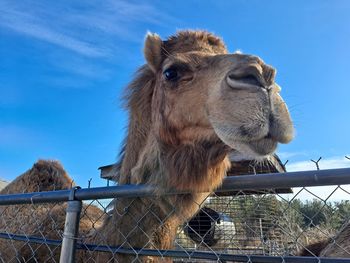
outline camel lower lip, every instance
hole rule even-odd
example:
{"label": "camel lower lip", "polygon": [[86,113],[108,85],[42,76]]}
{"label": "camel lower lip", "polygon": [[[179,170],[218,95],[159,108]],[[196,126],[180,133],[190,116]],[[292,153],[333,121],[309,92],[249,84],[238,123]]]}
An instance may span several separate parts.
{"label": "camel lower lip", "polygon": [[263,158],[274,153],[277,147],[278,142],[270,138],[265,138],[254,141],[232,141],[228,142],[231,148],[250,158],[254,159],[258,159]]}
{"label": "camel lower lip", "polygon": [[271,154],[276,150],[277,146],[277,141],[274,140],[267,136],[261,140],[249,142],[248,144],[251,149],[259,155],[267,155]]}

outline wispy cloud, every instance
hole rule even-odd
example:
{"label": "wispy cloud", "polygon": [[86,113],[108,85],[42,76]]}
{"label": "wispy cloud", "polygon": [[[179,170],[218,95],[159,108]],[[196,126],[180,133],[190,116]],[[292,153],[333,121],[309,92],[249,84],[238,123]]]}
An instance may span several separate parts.
{"label": "wispy cloud", "polygon": [[[326,158],[320,160],[319,165],[320,169],[326,169],[345,168],[350,167],[350,160],[346,158],[345,159],[345,154],[344,156],[337,156]],[[311,161],[290,162],[286,165],[287,171],[297,171],[314,170],[316,169],[316,165],[310,160]]]}
{"label": "wispy cloud", "polygon": [[299,199],[303,201],[309,201],[314,199],[321,200],[329,202],[338,202],[342,200],[349,200],[350,198],[350,185],[332,186],[320,186],[316,187],[298,188],[293,188],[293,194],[285,194],[280,196],[288,200],[295,199]]}
{"label": "wispy cloud", "polygon": [[[90,87],[94,82],[106,81],[115,76],[116,65],[127,64],[135,61],[136,57],[129,45],[140,45],[146,31],[153,26],[162,27],[166,25],[175,24],[175,19],[158,8],[153,6],[152,2],[135,3],[131,1],[122,0],[90,1],[72,1],[68,0],[47,2],[42,0],[33,1],[29,0],[18,1],[2,0],[0,4],[0,30],[15,34],[20,37],[26,37],[31,45],[43,51],[42,55],[43,61],[49,65],[48,69],[39,79],[41,86],[49,85],[50,87],[69,88],[83,88]],[[8,99],[3,103],[0,97],[0,105],[8,106]]]}
{"label": "wispy cloud", "polygon": [[23,11],[14,6],[5,5],[3,2],[1,6],[0,26],[31,37],[48,42],[86,56],[93,57],[98,57],[106,55],[106,51],[99,47],[94,46],[86,42],[82,41],[77,38],[68,35],[63,32],[55,31],[50,27],[50,23],[51,19],[47,19],[35,16],[35,14]]}
{"label": "wispy cloud", "polygon": [[290,158],[297,157],[306,157],[307,155],[307,153],[305,152],[299,151],[297,152],[278,152],[278,156],[283,160],[286,160]]}
{"label": "wispy cloud", "polygon": [[61,71],[68,71],[74,74],[80,75],[85,79],[96,79],[103,80],[107,78],[112,74],[112,70],[96,62],[88,61],[85,59],[78,56],[72,57],[68,60],[64,57],[58,55],[50,56],[51,64]]}
{"label": "wispy cloud", "polygon": [[[311,200],[315,199],[331,201],[331,202],[345,200],[349,199],[350,195],[350,185],[343,185],[341,186],[327,186],[317,187],[297,188],[293,188],[294,194],[283,195],[283,198],[290,199],[295,198],[303,200]],[[350,167],[350,161],[344,156],[335,156],[327,158],[321,159],[319,162],[319,166],[321,170],[327,169],[346,168]],[[316,165],[311,161],[302,161],[298,162],[291,162],[286,165],[287,171],[297,171],[316,170]]]}
{"label": "wispy cloud", "polygon": [[135,23],[161,24],[165,21],[173,19],[171,17],[158,10],[153,5],[142,3],[133,3],[125,1],[90,1],[86,2],[64,1],[57,2],[25,1],[9,1],[3,0],[0,4],[0,27],[6,28],[13,31],[66,49],[88,57],[105,57],[111,55],[113,49],[113,45],[120,41],[131,41],[139,39],[135,31]]}
{"label": "wispy cloud", "polygon": [[1,166],[0,169],[0,186],[4,183],[8,183],[10,182],[12,178],[9,176],[11,173],[10,169],[7,169]]}

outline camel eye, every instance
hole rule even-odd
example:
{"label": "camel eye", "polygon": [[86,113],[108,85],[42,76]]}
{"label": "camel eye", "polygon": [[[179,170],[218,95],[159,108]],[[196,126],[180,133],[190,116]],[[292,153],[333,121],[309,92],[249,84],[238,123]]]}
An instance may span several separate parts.
{"label": "camel eye", "polygon": [[172,81],[173,81],[177,80],[179,75],[178,74],[178,70],[177,72],[176,68],[170,68],[166,69],[163,73],[163,74],[167,80]]}

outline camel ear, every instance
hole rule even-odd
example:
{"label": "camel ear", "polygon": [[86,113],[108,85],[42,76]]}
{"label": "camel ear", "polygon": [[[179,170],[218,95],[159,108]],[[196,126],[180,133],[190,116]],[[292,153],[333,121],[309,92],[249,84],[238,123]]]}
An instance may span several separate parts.
{"label": "camel ear", "polygon": [[144,55],[147,62],[147,63],[152,70],[154,72],[155,72],[160,68],[162,60],[162,51],[161,53],[162,43],[163,43],[161,39],[157,34],[147,33],[145,41],[144,50]]}

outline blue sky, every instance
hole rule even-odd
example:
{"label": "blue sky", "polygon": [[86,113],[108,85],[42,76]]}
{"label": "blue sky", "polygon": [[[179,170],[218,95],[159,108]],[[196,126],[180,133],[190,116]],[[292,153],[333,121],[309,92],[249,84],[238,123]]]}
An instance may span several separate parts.
{"label": "blue sky", "polygon": [[59,159],[79,186],[86,186],[89,179],[93,178],[92,185],[97,186],[105,184],[98,179],[98,167],[115,161],[125,132],[127,117],[120,100],[123,89],[131,78],[134,71],[145,62],[142,53],[143,40],[147,31],[156,32],[164,38],[172,34],[179,29],[205,29],[223,37],[230,51],[240,50],[245,53],[256,54],[278,69],[277,81],[282,87],[282,94],[289,106],[297,132],[293,143],[279,147],[279,154],[283,160],[290,159],[290,170],[309,168],[303,162],[323,156],[320,168],[350,166],[350,162],[343,157],[350,154],[350,105],[349,69],[350,53],[350,1],[246,1],[242,0],[230,1],[67,1],[24,1],[0,0],[0,179],[11,180],[29,168],[39,158]]}

